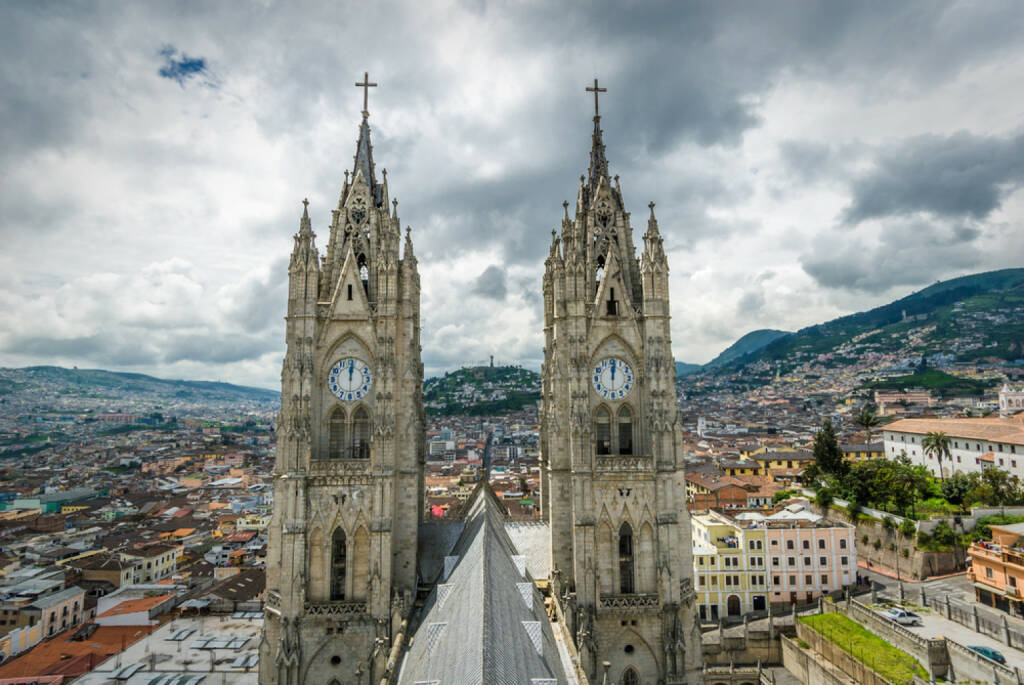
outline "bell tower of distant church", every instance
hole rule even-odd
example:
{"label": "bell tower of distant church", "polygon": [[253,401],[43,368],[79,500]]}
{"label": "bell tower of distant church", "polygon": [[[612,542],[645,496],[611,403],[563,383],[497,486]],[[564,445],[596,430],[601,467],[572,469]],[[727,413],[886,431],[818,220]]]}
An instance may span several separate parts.
{"label": "bell tower of distant church", "polygon": [[701,645],[694,609],[690,520],[686,505],[684,471],[670,332],[668,265],[652,202],[640,260],[635,255],[632,230],[617,175],[610,179],[597,106],[601,89],[594,80],[595,112],[589,175],[580,179],[573,217],[566,202],[560,235],[554,230],[543,281],[545,347],[542,374],[541,445],[543,512],[550,526],[553,582],[591,683],[603,682],[604,662],[609,662],[608,683],[627,685],[700,683]]}
{"label": "bell tower of distant church", "polygon": [[318,253],[307,205],[303,210],[290,261],[285,354],[282,371],[282,406],[277,428],[277,455],[274,473],[274,506],[268,546],[266,620],[260,647],[260,685],[378,683],[385,676],[389,654],[400,622],[409,615],[415,594],[418,523],[423,507],[424,426],[419,311],[420,288],[417,264],[408,230],[403,243],[395,199],[390,201],[386,170],[378,181],[373,160],[367,106],[367,88],[377,85],[363,78],[364,101],[354,166],[346,175],[337,206],[333,211],[325,256]]}

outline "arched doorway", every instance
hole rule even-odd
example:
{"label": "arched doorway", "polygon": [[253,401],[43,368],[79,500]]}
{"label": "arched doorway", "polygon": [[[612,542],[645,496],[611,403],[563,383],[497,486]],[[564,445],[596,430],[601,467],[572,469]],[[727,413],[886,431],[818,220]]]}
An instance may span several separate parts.
{"label": "arched doorway", "polygon": [[627,668],[624,672],[622,678],[622,685],[640,685],[640,680],[638,675],[636,671],[632,668]]}
{"label": "arched doorway", "polygon": [[732,616],[739,616],[741,612],[741,605],[740,598],[736,595],[730,595],[727,600],[727,615]]}

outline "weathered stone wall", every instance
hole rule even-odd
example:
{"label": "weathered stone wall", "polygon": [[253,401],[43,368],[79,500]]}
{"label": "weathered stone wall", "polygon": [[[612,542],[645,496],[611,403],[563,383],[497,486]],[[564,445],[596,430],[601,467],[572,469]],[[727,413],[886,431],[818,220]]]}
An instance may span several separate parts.
{"label": "weathered stone wall", "polygon": [[891,683],[876,672],[845,652],[834,643],[826,639],[805,625],[797,623],[797,638],[808,644],[810,648],[805,648],[791,638],[783,638],[783,665],[805,685],[891,685]]}

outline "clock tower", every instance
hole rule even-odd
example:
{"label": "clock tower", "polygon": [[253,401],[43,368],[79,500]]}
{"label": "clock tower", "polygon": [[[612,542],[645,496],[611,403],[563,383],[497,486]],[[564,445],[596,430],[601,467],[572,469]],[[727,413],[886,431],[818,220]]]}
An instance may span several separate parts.
{"label": "clock tower", "polygon": [[420,289],[417,263],[408,229],[403,239],[395,200],[390,199],[386,171],[378,178],[373,160],[366,97],[371,83],[364,78],[364,103],[354,164],[345,179],[336,208],[332,212],[325,255],[318,252],[306,201],[290,258],[285,357],[282,370],[282,407],[277,429],[277,453],[274,474],[274,504],[267,561],[266,622],[260,648],[260,685],[299,685],[305,683],[378,683],[386,676],[391,645],[412,608],[416,590],[417,529],[423,506],[424,427],[419,309]]}
{"label": "clock tower", "polygon": [[550,526],[553,584],[579,651],[581,663],[591,682],[601,682],[608,662],[608,682],[626,685],[692,685],[701,681],[701,641],[694,609],[691,541],[670,330],[668,265],[652,202],[640,258],[636,256],[631,225],[618,177],[610,178],[597,106],[600,87],[594,79],[595,114],[588,176],[581,176],[572,217],[566,202],[560,232],[553,231],[543,282],[545,347],[542,374],[541,440],[543,512]]}

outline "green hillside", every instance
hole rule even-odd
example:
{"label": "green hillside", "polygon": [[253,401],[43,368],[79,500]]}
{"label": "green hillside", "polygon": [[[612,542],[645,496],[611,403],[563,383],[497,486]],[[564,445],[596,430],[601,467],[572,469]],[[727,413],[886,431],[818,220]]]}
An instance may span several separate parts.
{"label": "green hillside", "polygon": [[424,402],[427,413],[431,415],[449,415],[464,414],[480,416],[505,413],[518,410],[536,403],[540,398],[540,375],[533,371],[514,366],[479,366],[462,368],[439,377],[428,378],[424,383]]}
{"label": "green hillside", "polygon": [[759,329],[746,334],[720,353],[717,357],[707,364],[706,368],[713,368],[727,365],[732,361],[748,355],[752,355],[778,339],[791,335],[791,332],[771,329]]}
{"label": "green hillside", "polygon": [[278,401],[281,394],[277,391],[218,382],[162,379],[142,374],[118,372],[94,369],[70,369],[52,366],[38,366],[21,368],[0,368],[0,392],[33,392],[43,389],[62,395],[80,395],[89,397],[118,396],[125,393],[147,395],[155,395],[166,398],[205,400],[221,400]]}
{"label": "green hillside", "polygon": [[965,378],[960,378],[938,370],[931,369],[917,372],[909,375],[872,382],[863,386],[868,388],[904,391],[918,388],[937,391],[941,396],[962,396],[966,395],[981,396],[990,387],[991,383]]}
{"label": "green hillside", "polygon": [[867,352],[925,356],[938,354],[949,355],[953,361],[1003,364],[1024,358],[1024,269],[1007,269],[962,277],[940,282],[886,305],[802,329],[794,334],[778,338],[758,350],[737,357],[721,367],[732,371],[756,362],[765,362],[784,373],[823,354],[830,357],[820,362],[826,366],[838,366],[855,361]]}
{"label": "green hillside", "polygon": [[681,362],[675,362],[675,369],[677,379],[699,372],[703,369],[703,365]]}

